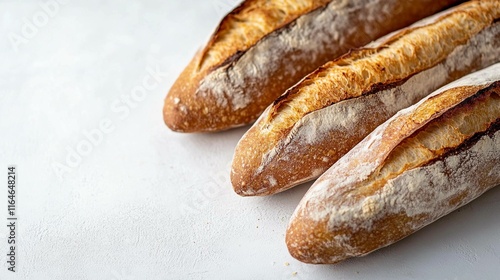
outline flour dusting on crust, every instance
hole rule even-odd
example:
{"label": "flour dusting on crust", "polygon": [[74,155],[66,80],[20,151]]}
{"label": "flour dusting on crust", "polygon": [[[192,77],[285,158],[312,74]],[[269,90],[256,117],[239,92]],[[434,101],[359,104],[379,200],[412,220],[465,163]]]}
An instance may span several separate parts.
{"label": "flour dusting on crust", "polygon": [[293,215],[287,234],[287,244],[291,253],[298,259],[313,263],[334,263],[353,256],[361,256],[391,244],[425,226],[471,201],[489,189],[500,184],[500,132],[499,128],[500,112],[499,102],[500,62],[441,88],[411,107],[400,111],[396,115],[380,126],[322,175],[305,195]]}
{"label": "flour dusting on crust", "polygon": [[[412,106],[400,111],[394,116],[376,129],[335,164],[329,170],[323,174],[305,195],[294,215],[300,210],[307,201],[308,207],[309,218],[316,221],[320,221],[326,218],[331,219],[340,219],[343,221],[349,221],[353,219],[353,216],[338,215],[341,213],[350,213],[352,212],[341,210],[343,206],[335,205],[325,205],[328,201],[330,196],[334,196],[339,189],[348,189],[354,186],[355,183],[361,182],[366,179],[380,166],[392,149],[399,143],[400,139],[385,139],[384,144],[382,141],[382,136],[389,127],[398,121],[398,119],[411,115],[415,110],[430,99],[441,94],[446,91],[455,88],[466,86],[480,86],[484,88],[490,85],[494,82],[500,80],[500,63],[499,63],[464,77],[445,86],[434,92],[416,104]],[[432,120],[430,118],[427,122],[414,127],[408,131],[409,135]],[[439,117],[443,112],[438,113],[432,119]],[[377,156],[374,161],[374,152],[377,151]],[[313,205],[318,205],[317,210]],[[495,140],[497,145],[499,140]],[[389,145],[387,141],[392,141]],[[498,145],[496,148],[498,154]]]}
{"label": "flour dusting on crust", "polygon": [[[500,57],[500,23],[496,23],[472,37],[466,44],[458,46],[445,60],[433,67],[416,74],[402,84],[371,94],[339,102],[308,114],[298,121],[290,132],[269,151],[264,155],[260,167],[256,170],[257,174],[265,171],[265,167],[272,161],[276,159],[276,155],[285,156],[289,154],[298,153],[307,156],[311,156],[307,150],[308,144],[315,145],[329,145],[325,143],[335,143],[339,140],[329,138],[333,131],[338,131],[338,135],[349,135],[357,138],[368,133],[360,126],[366,118],[377,113],[389,117],[393,115],[398,111],[413,104],[431,92],[451,81],[450,74],[461,72],[465,73],[486,67],[498,61]],[[477,83],[471,79],[483,79],[487,77],[470,77],[470,83]],[[299,181],[306,181],[316,177],[312,176]],[[263,115],[270,114],[268,109]],[[476,81],[481,84],[487,81]],[[447,87],[453,86],[453,82]],[[354,131],[351,127],[357,127]],[[298,182],[290,182],[291,185]]]}
{"label": "flour dusting on crust", "polygon": [[285,76],[292,76],[301,66],[294,62],[306,59],[315,60],[317,56],[325,52],[325,48],[332,44],[333,39],[340,46],[345,44],[344,37],[355,32],[356,28],[351,28],[352,22],[358,21],[362,19],[367,27],[365,31],[369,36],[377,33],[376,28],[367,28],[379,24],[381,20],[388,17],[400,5],[399,0],[334,0],[324,8],[320,8],[295,20],[290,27],[270,34],[261,40],[246,52],[235,62],[217,69],[209,74],[201,81],[197,94],[209,92],[215,97],[219,106],[231,106],[234,110],[247,107],[251,102],[260,96],[257,84],[262,77],[266,77],[273,73],[277,72],[277,67],[284,54],[294,54],[292,58],[287,65]]}

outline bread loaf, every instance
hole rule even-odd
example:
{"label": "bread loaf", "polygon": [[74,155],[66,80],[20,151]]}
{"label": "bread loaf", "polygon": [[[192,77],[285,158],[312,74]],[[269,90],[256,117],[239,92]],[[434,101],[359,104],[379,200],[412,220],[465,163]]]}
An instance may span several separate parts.
{"label": "bread loaf", "polygon": [[362,49],[354,50],[337,60],[327,63],[291,88],[268,108],[237,144],[233,161],[231,179],[235,191],[241,195],[269,195],[285,190],[301,183],[318,177],[376,127],[400,110],[411,105],[438,88],[462,76],[500,61],[500,9],[500,1],[485,0],[468,2],[418,22],[414,25],[380,39]]}
{"label": "bread loaf", "polygon": [[336,163],[316,181],[304,197],[294,213],[287,231],[286,242],[290,253],[298,260],[309,263],[334,263],[350,257],[362,256],[401,239],[471,201],[489,189],[500,184],[500,64],[496,64],[456,81],[436,91],[416,104],[399,112],[377,128]]}
{"label": "bread loaf", "polygon": [[182,132],[215,131],[243,125],[253,122],[267,106],[288,88],[322,64],[346,52],[351,48],[361,46],[381,36],[431,14],[459,0],[317,0],[291,1],[265,0],[246,0],[223,19],[205,48],[196,55],[181,74],[166,97],[163,110],[165,123],[173,130]]}

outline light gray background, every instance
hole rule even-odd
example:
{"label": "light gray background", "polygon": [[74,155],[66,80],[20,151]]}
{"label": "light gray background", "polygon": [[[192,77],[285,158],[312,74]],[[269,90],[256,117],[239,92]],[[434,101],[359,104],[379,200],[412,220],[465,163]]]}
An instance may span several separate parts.
{"label": "light gray background", "polygon": [[[164,95],[197,49],[205,43],[218,21],[237,2],[219,0],[157,1],[60,1],[49,15],[40,4],[55,0],[31,1],[3,0],[0,6],[0,179],[0,250],[0,279],[369,279],[498,279],[500,271],[500,188],[494,189],[469,205],[396,244],[365,257],[334,265],[316,266],[299,263],[289,256],[284,241],[284,234],[290,215],[310,184],[271,197],[259,198],[241,198],[233,193],[228,180],[228,169],[234,147],[246,128],[235,129],[225,133],[186,135],[173,133],[164,126],[161,113]],[[7,206],[6,168],[10,163],[18,166],[18,271],[15,275],[6,270],[7,236]],[[114,128],[89,147],[84,133],[96,131],[104,120]],[[144,79],[150,86],[129,106],[120,101],[142,90]],[[78,149],[86,154],[79,159],[72,153]],[[36,23],[36,30],[28,30],[28,25]]]}

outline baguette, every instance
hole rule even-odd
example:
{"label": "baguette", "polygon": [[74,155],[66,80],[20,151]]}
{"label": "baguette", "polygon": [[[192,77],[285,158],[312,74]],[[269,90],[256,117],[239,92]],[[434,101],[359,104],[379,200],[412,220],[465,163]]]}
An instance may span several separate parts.
{"label": "baguette", "polygon": [[399,240],[473,200],[489,189],[500,184],[500,63],[467,76],[436,91],[416,104],[399,112],[375,130],[342,158],[317,180],[303,198],[293,215],[287,231],[286,242],[290,253],[298,260],[309,263],[335,263],[350,257],[362,256]]}
{"label": "baguette", "polygon": [[450,9],[370,44],[365,48],[353,51],[337,60],[327,63],[290,89],[270,106],[242,138],[236,148],[232,166],[231,179],[235,192],[244,196],[273,194],[282,191],[319,176],[375,128],[401,109],[409,106],[440,87],[467,74],[500,61],[500,22],[496,22],[500,16],[500,1],[472,1]]}
{"label": "baguette", "polygon": [[352,47],[359,47],[385,34],[407,25],[459,1],[460,0],[350,0],[311,0],[297,1],[259,0],[247,0],[226,16],[219,25],[206,47],[194,57],[173,85],[165,100],[163,112],[166,125],[173,130],[181,132],[216,131],[250,123],[256,120],[265,108],[287,89],[316,68],[348,51]]}

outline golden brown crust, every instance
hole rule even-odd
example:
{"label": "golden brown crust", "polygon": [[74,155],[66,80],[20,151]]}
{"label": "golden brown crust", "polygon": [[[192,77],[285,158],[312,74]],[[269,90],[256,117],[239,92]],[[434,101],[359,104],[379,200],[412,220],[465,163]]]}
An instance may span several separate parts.
{"label": "golden brown crust", "polygon": [[500,63],[480,72],[471,75],[445,89],[437,91],[431,96],[411,107],[402,111],[382,125],[340,160],[315,183],[300,203],[293,216],[287,232],[287,243],[290,253],[301,261],[315,263],[333,263],[355,256],[361,256],[393,243],[469,202],[490,188],[500,184],[500,175],[497,171],[500,165],[500,82],[478,82],[477,78],[485,74],[498,80],[500,76]]}
{"label": "golden brown crust", "polygon": [[[500,16],[500,4],[496,1],[469,2],[456,8],[453,12],[445,15],[435,22],[425,26],[406,29],[381,43],[379,47],[354,50],[338,59],[324,65],[309,75],[300,83],[290,89],[273,103],[266,126],[273,130],[284,130],[288,129],[306,114],[320,109],[343,100],[356,97],[372,91],[374,87],[394,83],[435,65],[446,58],[457,46],[465,43],[475,34],[492,24],[494,20]],[[435,51],[430,51],[429,47],[436,47]],[[466,25],[468,32],[463,32]]]}
{"label": "golden brown crust", "polygon": [[220,24],[202,53],[198,68],[202,68],[206,67],[213,68],[223,64],[227,64],[231,59],[255,44],[266,35],[286,25],[300,16],[325,5],[332,1],[330,0],[306,0],[294,1],[288,0],[282,1],[270,0],[245,0],[236,8],[223,18]]}
{"label": "golden brown crust", "polygon": [[[202,79],[216,68],[233,62],[265,36],[274,31],[278,30],[300,16],[329,3],[332,0],[325,0],[293,1],[283,3],[283,1],[245,0],[222,20],[208,43],[202,51],[197,53],[175,82],[165,100],[164,111],[164,120],[168,127],[175,131],[188,132],[223,130],[253,121],[264,105],[255,105],[259,110],[251,109],[240,113],[236,115],[231,113],[232,108],[221,107],[214,96],[208,95],[200,96],[197,92]],[[216,127],[221,123],[225,124],[220,127]]]}
{"label": "golden brown crust", "polygon": [[435,97],[436,100],[429,100],[434,105],[424,106],[415,111],[415,119],[409,120],[420,123],[433,117],[428,113],[433,111],[436,104],[450,107],[457,102],[453,99],[450,103],[449,93],[460,98],[464,93],[468,95],[472,92],[476,94],[460,103],[460,105],[449,110],[437,119],[429,123],[400,142],[391,152],[377,170],[365,180],[371,183],[365,183],[357,191],[360,195],[368,196],[392,179],[398,176],[407,170],[413,169],[427,164],[440,158],[449,152],[457,149],[477,134],[483,134],[495,124],[500,117],[500,81],[492,85],[485,90],[480,86],[461,87],[450,90],[447,94]]}
{"label": "golden brown crust", "polygon": [[[410,105],[439,87],[471,72],[480,69],[498,61],[498,50],[500,46],[500,26],[491,23],[500,15],[500,3],[491,1],[467,3],[452,9],[443,16],[426,24],[405,29],[377,43],[374,48],[367,48],[351,52],[317,70],[282,96],[271,106],[245,135],[236,148],[231,179],[236,192],[242,195],[267,195],[282,191],[308,180],[316,178],[357,143],[373,129],[400,109]],[[310,137],[322,136],[312,140],[303,139],[309,130]],[[492,46],[487,52],[482,46]],[[475,36],[484,30],[484,35]],[[462,26],[468,26],[466,33]],[[420,76],[414,74],[424,71]]]}
{"label": "golden brown crust", "polygon": [[[265,108],[288,88],[319,66],[337,57],[353,47],[359,47],[381,36],[433,13],[459,0],[436,1],[432,0],[413,0],[409,1],[391,0],[357,0],[353,1],[305,1],[309,4],[293,9],[289,7],[282,13],[276,1],[264,11],[258,8],[252,8],[258,1],[247,2],[224,20],[219,30],[205,49],[197,54],[175,82],[165,100],[164,109],[164,122],[173,130],[183,132],[212,131],[222,130],[250,123],[256,119]],[[234,34],[241,34],[243,30],[254,29],[255,25],[266,27],[252,35],[250,41],[241,41],[242,37]],[[263,24],[256,21],[262,19]],[[243,16],[243,22],[238,21]]]}

